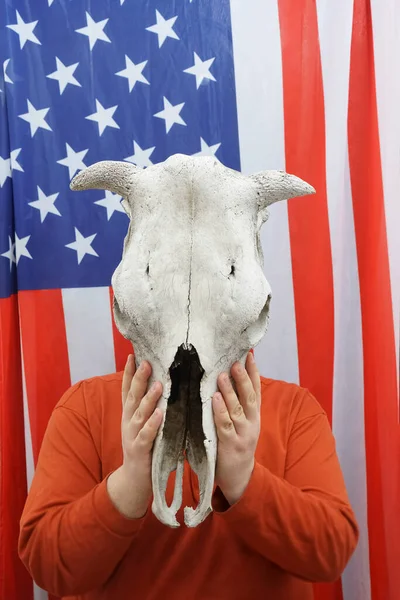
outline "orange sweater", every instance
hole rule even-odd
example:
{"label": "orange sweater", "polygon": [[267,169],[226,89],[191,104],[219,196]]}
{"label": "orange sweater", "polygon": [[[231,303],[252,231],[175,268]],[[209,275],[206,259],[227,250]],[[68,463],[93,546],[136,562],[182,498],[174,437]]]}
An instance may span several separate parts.
{"label": "orange sweater", "polygon": [[[85,380],[72,387],[63,397],[52,414],[43,442],[34,479],[21,520],[20,556],[38,585],[56,595],[91,600],[253,600],[269,598],[276,600],[307,600],[312,598],[312,581],[332,581],[339,577],[357,543],[358,530],[347,496],[329,423],[321,407],[309,392],[294,385],[262,378],[262,425],[255,466],[249,485],[239,502],[229,508],[218,488],[214,494],[214,511],[199,527],[171,529],[159,523],[150,510],[140,520],[128,520],[112,505],[106,490],[106,478],[122,461],[120,430],[122,373]],[[184,478],[183,506],[196,504],[198,491],[195,479],[186,467]],[[166,494],[171,501],[173,484],[171,480]],[[182,522],[182,510],[177,518]]]}

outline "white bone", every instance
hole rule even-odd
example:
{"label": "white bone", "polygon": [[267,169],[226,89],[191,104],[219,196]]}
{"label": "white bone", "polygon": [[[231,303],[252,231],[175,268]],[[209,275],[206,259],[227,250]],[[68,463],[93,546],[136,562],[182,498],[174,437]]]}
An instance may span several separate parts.
{"label": "white bone", "polygon": [[[200,501],[196,508],[186,507],[184,513],[185,524],[193,528],[203,521],[211,511],[217,448],[217,440],[213,417],[211,399],[217,388],[217,376],[223,371],[229,371],[235,361],[245,362],[247,352],[258,344],[267,329],[271,291],[263,272],[263,260],[259,237],[260,229],[267,216],[267,207],[276,201],[313,193],[314,189],[299,178],[280,171],[267,171],[249,177],[226,167],[213,157],[194,157],[174,155],[162,163],[140,170],[127,163],[108,161],[95,164],[78,174],[70,185],[75,189],[103,188],[124,196],[126,209],[131,219],[124,245],[122,259],[111,279],[115,296],[114,315],[119,331],[133,343],[137,365],[146,358],[153,368],[150,384],[155,380],[163,382],[163,394],[158,406],[166,413],[154,445],[152,462],[153,512],[160,521],[172,527],[180,526],[175,516],[182,503],[183,454],[174,452],[174,444],[180,449],[187,420],[177,407],[187,407],[184,394],[174,405],[167,403],[171,393],[170,369],[179,347],[185,348],[185,358],[191,348],[196,351],[204,372],[201,378],[198,424],[205,437],[201,444],[190,441],[199,435],[193,425],[193,437],[186,441],[187,459],[199,477]],[[177,469],[173,504],[169,508],[164,497],[170,472]],[[196,423],[196,402],[191,405],[189,423]]]}

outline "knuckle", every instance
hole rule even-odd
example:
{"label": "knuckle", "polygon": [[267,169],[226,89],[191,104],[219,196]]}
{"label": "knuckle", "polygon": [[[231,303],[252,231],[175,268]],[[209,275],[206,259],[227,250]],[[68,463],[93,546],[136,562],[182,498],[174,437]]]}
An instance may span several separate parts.
{"label": "knuckle", "polygon": [[243,409],[240,403],[238,402],[237,402],[234,407],[232,411],[232,415],[233,417],[238,418],[242,417],[243,413]]}
{"label": "knuckle", "polygon": [[233,430],[233,424],[231,420],[225,419],[222,423],[222,429],[228,432]]}
{"label": "knuckle", "polygon": [[249,405],[253,405],[256,404],[257,400],[257,396],[255,392],[251,392],[248,397],[248,403]]}
{"label": "knuckle", "polygon": [[126,401],[129,402],[133,402],[134,398],[133,392],[131,388],[130,388],[127,393],[126,397]]}
{"label": "knuckle", "polygon": [[221,415],[227,415],[227,411],[226,406],[223,401],[217,408],[217,413]]}
{"label": "knuckle", "polygon": [[128,391],[127,398],[127,402],[131,404],[135,404],[137,401],[136,396],[132,388]]}

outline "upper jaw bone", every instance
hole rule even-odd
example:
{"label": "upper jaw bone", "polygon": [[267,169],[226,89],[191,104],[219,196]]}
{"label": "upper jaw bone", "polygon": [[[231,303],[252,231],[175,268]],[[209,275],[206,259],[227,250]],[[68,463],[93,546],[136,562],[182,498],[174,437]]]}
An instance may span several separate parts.
{"label": "upper jaw bone", "polygon": [[[214,482],[216,447],[216,439],[212,413],[211,398],[203,402],[200,394],[201,382],[204,372],[195,349],[191,346],[180,345],[170,369],[171,390],[161,434],[156,440],[153,453],[152,469],[153,499],[152,511],[161,522],[171,527],[178,527],[179,523],[175,516],[182,503],[182,491],[184,463],[186,457],[191,468],[198,475],[200,498],[197,508],[185,507],[184,514],[184,522],[189,527],[194,527],[201,523],[211,511],[211,504]],[[165,497],[169,475],[176,470],[174,493],[172,503],[168,506]]]}

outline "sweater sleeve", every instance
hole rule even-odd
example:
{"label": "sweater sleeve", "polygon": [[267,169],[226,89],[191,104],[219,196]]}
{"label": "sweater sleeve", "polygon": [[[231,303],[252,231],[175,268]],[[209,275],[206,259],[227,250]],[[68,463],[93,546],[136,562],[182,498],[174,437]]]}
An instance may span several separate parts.
{"label": "sweater sleeve", "polygon": [[[111,502],[106,487],[107,477],[101,481],[101,463],[86,420],[83,415],[68,407],[64,403],[55,409],[50,419],[42,444],[35,473],[21,520],[19,547],[20,557],[36,583],[45,590],[57,596],[65,596],[81,594],[94,589],[105,583],[127,551],[144,519],[130,520],[121,515]],[[77,385],[66,394],[81,394],[81,389]]]}
{"label": "sweater sleeve", "polygon": [[250,480],[243,495],[236,504],[229,506],[218,488],[214,497],[214,506],[217,516],[225,521],[250,549],[260,554],[283,569],[302,579],[314,582],[331,582],[340,577],[357,544],[358,538],[358,527],[348,499],[342,474],[335,448],[334,438],[326,414],[322,413],[298,420],[294,425],[289,438],[284,479],[277,476],[257,461]]}

